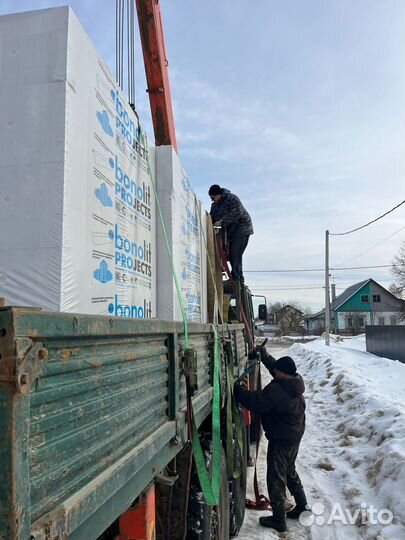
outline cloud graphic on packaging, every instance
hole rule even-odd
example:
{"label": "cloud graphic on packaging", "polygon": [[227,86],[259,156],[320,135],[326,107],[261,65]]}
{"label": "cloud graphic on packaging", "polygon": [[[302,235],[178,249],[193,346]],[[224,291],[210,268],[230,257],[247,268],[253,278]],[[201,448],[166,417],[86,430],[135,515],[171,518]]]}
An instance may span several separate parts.
{"label": "cloud graphic on packaging", "polygon": [[105,184],[103,184],[105,183],[101,184],[99,188],[95,189],[95,194],[96,196],[103,206],[107,207],[111,207],[113,206],[113,202],[110,196],[109,195],[108,190]]}
{"label": "cloud graphic on packaging", "polygon": [[103,110],[103,112],[97,112],[96,115],[103,129],[109,136],[113,137],[113,131],[110,124],[110,120],[107,111]]}
{"label": "cloud graphic on packaging", "polygon": [[106,261],[102,260],[100,263],[99,268],[94,271],[93,274],[94,278],[102,283],[106,283],[110,281],[111,281],[113,276],[111,271],[108,269],[108,265]]}

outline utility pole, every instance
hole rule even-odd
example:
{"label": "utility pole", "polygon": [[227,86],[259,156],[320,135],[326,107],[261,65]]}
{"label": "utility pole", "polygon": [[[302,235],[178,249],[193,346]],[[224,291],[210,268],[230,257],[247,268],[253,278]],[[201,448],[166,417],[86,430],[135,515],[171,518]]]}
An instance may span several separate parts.
{"label": "utility pole", "polygon": [[330,342],[329,338],[330,330],[330,307],[329,284],[329,232],[330,231],[326,230],[325,239],[325,345],[329,346]]}

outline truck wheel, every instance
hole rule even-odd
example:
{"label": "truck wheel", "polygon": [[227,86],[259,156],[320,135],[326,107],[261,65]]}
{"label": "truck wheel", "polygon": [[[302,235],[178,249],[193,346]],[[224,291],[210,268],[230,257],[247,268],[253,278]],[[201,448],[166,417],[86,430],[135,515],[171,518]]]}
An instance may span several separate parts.
{"label": "truck wheel", "polygon": [[234,467],[240,467],[241,473],[239,477],[230,481],[230,536],[237,536],[241,527],[242,526],[245,514],[246,485],[247,475],[247,438],[246,427],[242,411],[239,408],[239,412],[241,420],[242,429],[243,451],[241,452],[239,445],[235,437],[233,440],[233,451]]}
{"label": "truck wheel", "polygon": [[[194,463],[192,469],[191,476],[188,511],[187,534],[187,540],[229,540],[229,491],[225,453],[221,448],[221,470],[220,493],[219,502],[218,506],[212,507],[205,504]],[[209,434],[201,438],[201,444],[205,454],[207,465],[210,469],[212,456],[211,451],[211,442]]]}

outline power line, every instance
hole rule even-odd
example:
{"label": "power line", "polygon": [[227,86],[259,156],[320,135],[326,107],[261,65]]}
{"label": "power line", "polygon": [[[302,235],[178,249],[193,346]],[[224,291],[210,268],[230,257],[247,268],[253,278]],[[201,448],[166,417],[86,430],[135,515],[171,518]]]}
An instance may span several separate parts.
{"label": "power line", "polygon": [[[318,285],[315,281],[315,283],[303,283],[305,284],[299,283],[279,284],[274,283],[269,285],[259,284],[255,287],[255,289],[266,288],[270,286],[271,287],[309,287],[318,286]],[[319,285],[323,286],[323,284]]]}
{"label": "power line", "polygon": [[[320,285],[316,285],[310,286],[302,285],[304,286],[282,286],[278,287],[277,285],[259,286],[255,286],[253,285],[249,287],[253,290],[257,291],[278,290],[300,290],[319,289],[324,288],[324,284]],[[339,288],[340,287],[344,285],[348,285],[346,286],[352,285],[352,283],[348,283],[346,284],[339,284]]]}
{"label": "power line", "polygon": [[401,227],[401,228],[371,247],[365,251],[358,254],[353,257],[346,260],[338,265],[338,266],[346,264],[357,258],[366,254],[373,250],[375,248],[387,241],[400,232],[405,229],[405,226]]}
{"label": "power line", "polygon": [[306,291],[310,289],[321,289],[325,288],[325,285],[317,285],[319,286],[309,287],[265,287],[261,288],[257,287],[252,287],[255,291],[259,291],[257,290],[264,291]]}
{"label": "power line", "polygon": [[[280,290],[301,290],[318,289],[326,287],[324,284],[298,284],[284,285],[270,284],[268,285],[252,285],[249,287],[253,290],[257,291]],[[336,285],[335,283],[336,289],[343,290],[349,286],[353,285],[353,281],[347,281],[341,282],[339,281]],[[392,278],[379,278],[379,281],[392,281]]]}
{"label": "power line", "polygon": [[[282,273],[305,272],[325,272],[325,268],[321,269],[292,269],[270,270],[244,270],[244,273]],[[369,266],[347,267],[331,268],[329,269],[335,271],[348,270],[366,269],[385,268],[389,268],[392,266],[390,265],[377,265]]]}
{"label": "power line", "polygon": [[324,269],[286,269],[282,270],[244,270],[244,273],[280,273],[299,272],[313,272],[324,271]]}
{"label": "power line", "polygon": [[404,200],[398,204],[394,207],[388,211],[369,222],[363,225],[352,230],[340,233],[329,233],[329,235],[334,236],[340,236],[350,234],[357,231],[362,229],[372,224],[381,219],[395,210],[405,203],[405,200]]}
{"label": "power line", "polygon": [[348,270],[367,269],[386,268],[391,268],[392,265],[390,264],[388,265],[377,265],[369,266],[349,267],[331,267],[330,270],[333,271]]}
{"label": "power line", "polygon": [[[320,286],[306,287],[274,287],[270,286],[266,287],[259,287],[251,286],[250,288],[255,291],[264,292],[268,291],[301,290],[315,290],[324,289],[326,285],[318,285]],[[344,286],[342,285],[344,284],[339,284],[339,286],[334,287],[338,290],[344,290],[348,287],[352,285],[353,285],[353,283],[349,283]]]}

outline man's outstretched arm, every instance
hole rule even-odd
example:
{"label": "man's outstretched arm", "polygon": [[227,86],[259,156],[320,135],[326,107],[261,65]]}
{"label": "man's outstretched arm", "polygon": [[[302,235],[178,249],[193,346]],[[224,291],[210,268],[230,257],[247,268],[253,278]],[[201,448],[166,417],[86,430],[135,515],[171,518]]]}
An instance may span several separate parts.
{"label": "man's outstretched arm", "polygon": [[271,372],[273,369],[276,362],[276,360],[273,356],[269,354],[265,348],[266,347],[257,347],[256,349],[260,354],[261,361],[266,368]]}

